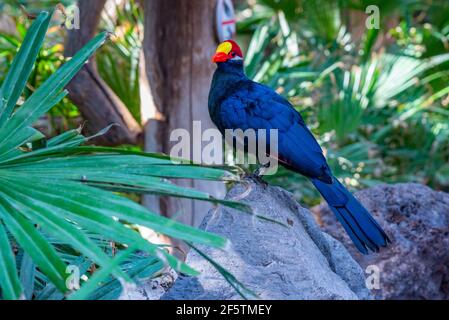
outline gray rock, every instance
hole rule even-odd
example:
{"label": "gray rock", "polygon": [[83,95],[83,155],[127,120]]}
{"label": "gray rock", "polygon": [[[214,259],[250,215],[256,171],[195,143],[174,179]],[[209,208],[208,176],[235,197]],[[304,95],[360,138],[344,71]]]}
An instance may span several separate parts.
{"label": "gray rock", "polygon": [[[279,188],[262,185],[248,179],[245,184],[238,184],[227,194],[227,199],[240,199],[254,207],[255,213],[283,223],[282,225],[260,219],[248,214],[222,207],[210,211],[201,225],[202,229],[221,235],[230,240],[230,244],[226,251],[200,246],[201,250],[230,272],[249,289],[263,299],[370,299],[369,291],[365,288],[364,273],[341,244],[330,236],[322,232],[314,221],[311,213],[297,204],[289,193]],[[194,251],[190,250],[186,262],[202,274],[196,277],[179,276],[172,288],[164,295],[162,299],[241,299],[239,295],[210,264]]]}
{"label": "gray rock", "polygon": [[344,244],[354,258],[364,269],[371,265],[379,271],[379,287],[372,290],[372,294],[378,299],[449,299],[449,194],[438,192],[420,184],[406,183],[393,185],[380,185],[358,192],[356,195],[366,207],[375,217],[393,242],[390,246],[379,253],[366,256],[359,254],[342,228],[325,204],[313,211],[317,214],[319,222],[327,232]]}

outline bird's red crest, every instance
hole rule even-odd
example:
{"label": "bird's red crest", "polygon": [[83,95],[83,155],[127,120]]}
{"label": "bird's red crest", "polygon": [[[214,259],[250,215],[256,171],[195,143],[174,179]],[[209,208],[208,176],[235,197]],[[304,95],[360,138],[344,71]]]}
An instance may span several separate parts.
{"label": "bird's red crest", "polygon": [[235,41],[231,40],[227,40],[225,41],[231,43],[232,47],[232,52],[233,52],[238,56],[242,58],[243,58],[243,54],[241,49]]}

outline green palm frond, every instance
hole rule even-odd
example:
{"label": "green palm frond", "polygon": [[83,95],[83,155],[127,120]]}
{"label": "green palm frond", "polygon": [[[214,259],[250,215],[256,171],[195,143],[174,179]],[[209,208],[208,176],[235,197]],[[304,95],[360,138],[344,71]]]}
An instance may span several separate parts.
{"label": "green palm frond", "polygon": [[[212,180],[236,180],[236,176],[221,168],[204,168],[185,161],[176,165],[166,156],[115,149],[80,145],[90,139],[74,129],[48,140],[31,125],[41,116],[50,109],[68,93],[63,89],[108,37],[107,33],[100,33],[52,75],[18,107],[17,102],[23,91],[47,29],[50,18],[48,13],[41,13],[32,25],[0,89],[0,279],[1,296],[5,299],[31,298],[33,287],[40,287],[40,296],[51,295],[68,295],[66,268],[74,256],[82,257],[87,264],[99,267],[98,273],[90,272],[92,282],[88,281],[72,298],[87,297],[98,288],[97,282],[102,282],[111,275],[120,281],[131,282],[133,278],[120,267],[136,251],[145,253],[145,259],[150,259],[153,272],[159,266],[167,265],[183,273],[195,275],[196,271],[170,254],[164,246],[154,244],[142,238],[132,225],[142,225],[164,234],[189,242],[219,247],[226,247],[226,239],[177,222],[150,211],[127,197],[122,193],[148,193],[202,200],[238,208],[247,212],[252,212],[247,206],[235,202],[216,199],[206,193],[177,186],[169,182],[166,178],[190,178]],[[92,235],[98,235],[123,247],[114,259]],[[20,260],[20,276],[17,271],[19,256]],[[29,281],[30,276],[39,282]]]}
{"label": "green palm frond", "polygon": [[[403,1],[326,1],[285,1],[257,0],[242,12],[238,26],[240,32],[250,39],[245,61],[247,73],[251,78],[267,84],[289,99],[301,113],[325,150],[331,169],[353,187],[369,186],[379,182],[418,181],[445,190],[449,188],[446,165],[449,160],[449,129],[447,123],[449,90],[448,86],[447,21],[443,18],[449,7],[441,2]],[[314,204],[319,200],[304,192],[310,187],[300,177],[288,178],[283,169],[268,179],[295,191],[304,201]],[[380,9],[380,29],[365,29],[363,23],[353,24],[369,5],[377,5]],[[414,15],[416,11],[422,13],[419,19]]]}

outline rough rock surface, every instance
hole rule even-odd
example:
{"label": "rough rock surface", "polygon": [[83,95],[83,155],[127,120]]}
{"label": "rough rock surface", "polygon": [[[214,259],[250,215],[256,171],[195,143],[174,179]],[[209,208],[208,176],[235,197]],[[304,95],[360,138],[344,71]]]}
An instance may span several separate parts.
{"label": "rough rock surface", "polygon": [[[297,204],[289,193],[279,188],[262,185],[248,179],[246,184],[238,184],[227,194],[227,199],[239,198],[253,207],[257,215],[262,215],[285,224],[281,225],[260,219],[245,213],[223,207],[209,211],[200,228],[226,237],[231,242],[227,251],[201,246],[201,250],[229,271],[249,289],[263,299],[370,299],[369,291],[365,286],[364,273],[342,245],[330,236],[322,232],[314,221],[311,213]],[[179,276],[172,288],[164,295],[162,299],[237,299],[241,298],[214,268],[194,251],[190,250],[187,259],[187,263],[202,273],[197,277]]]}
{"label": "rough rock surface", "polygon": [[373,289],[372,293],[376,299],[449,299],[449,194],[434,191],[424,185],[408,183],[392,185],[380,185],[359,192],[355,194],[372,213],[393,242],[390,246],[379,253],[366,256],[359,254],[342,228],[325,204],[315,210],[321,224],[327,232],[344,244],[351,254],[360,264],[364,269],[372,264],[380,270],[379,289]]}

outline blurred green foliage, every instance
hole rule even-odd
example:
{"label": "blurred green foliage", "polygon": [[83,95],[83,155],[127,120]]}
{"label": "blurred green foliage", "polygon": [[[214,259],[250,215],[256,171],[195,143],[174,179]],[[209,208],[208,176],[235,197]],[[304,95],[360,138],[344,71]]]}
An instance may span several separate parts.
{"label": "blurred green foliage", "polygon": [[[449,190],[449,107],[448,65],[449,5],[448,1],[343,1],[257,0],[242,4],[239,10],[238,38],[247,45],[245,64],[248,76],[269,85],[288,98],[301,113],[323,147],[333,171],[350,187],[361,188],[384,182],[389,183],[412,181],[428,184],[436,189]],[[277,175],[267,178],[270,182],[282,185],[311,205],[321,201],[307,181],[299,175],[294,175],[281,168]],[[367,29],[365,8],[373,4],[378,6],[380,15],[380,29]]]}
{"label": "blurred green foliage", "polygon": [[121,6],[117,8],[115,18],[105,12],[104,16],[101,23],[101,28],[108,30],[114,30],[114,35],[111,40],[111,44],[102,48],[97,55],[96,61],[99,73],[106,82],[128,108],[136,120],[140,123],[141,119],[140,114],[139,73],[139,62],[143,33],[143,10],[135,0],[123,2]]}
{"label": "blurred green foliage", "polygon": [[[97,70],[105,81],[129,109],[134,117],[140,122],[139,69],[139,55],[141,46],[143,14],[142,9],[135,0],[122,2],[113,13],[105,11],[102,16],[99,29],[112,32],[111,41],[101,48],[96,55]],[[0,83],[2,82],[16,53],[20,46],[31,21],[25,17],[25,11],[29,14],[35,14],[43,10],[54,10],[58,3],[68,6],[74,3],[74,0],[58,1],[49,0],[45,1],[7,1],[0,2],[0,8],[14,22],[16,30],[11,34],[0,30]],[[58,25],[57,21],[52,21],[53,27],[49,29],[46,41],[35,63],[35,68],[24,93],[25,99],[41,84],[65,61],[63,44],[66,30]],[[79,126],[81,121],[79,109],[66,97],[62,102],[58,103],[47,115],[48,124],[46,130],[48,135],[52,136],[71,128]]]}
{"label": "blurred green foliage", "polygon": [[[248,0],[238,2],[238,39],[244,48],[247,75],[256,80],[269,85],[288,98],[303,115],[307,123],[319,140],[335,173],[348,186],[357,189],[384,182],[388,183],[414,181],[427,184],[436,189],[449,191],[449,130],[447,118],[449,114],[449,65],[447,53],[449,49],[449,2],[441,0],[401,0],[397,1],[377,0],[313,0]],[[136,119],[140,120],[139,73],[139,58],[142,36],[142,11],[137,1],[124,1],[112,16],[104,13],[101,25],[102,29],[113,31],[112,41],[98,52],[96,59],[99,72],[105,81],[128,107]],[[28,86],[29,93],[60,65],[63,60],[61,46],[63,34],[59,31],[50,34],[50,39],[38,57],[36,77]],[[281,168],[276,176],[268,178],[269,182],[278,184],[294,192],[297,198],[311,205],[319,202],[320,198],[306,179]],[[16,18],[17,34],[0,36],[0,60],[10,62],[23,36],[25,27],[22,19]],[[67,120],[79,116],[75,107],[66,99],[50,112]],[[370,4],[379,7],[380,29],[366,29],[366,9]],[[18,1],[33,12],[56,5],[54,1]],[[15,1],[4,1],[2,5],[16,8],[16,17],[21,17]],[[9,63],[0,63],[0,78],[7,70]]]}

